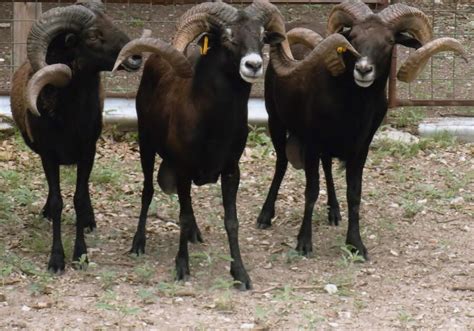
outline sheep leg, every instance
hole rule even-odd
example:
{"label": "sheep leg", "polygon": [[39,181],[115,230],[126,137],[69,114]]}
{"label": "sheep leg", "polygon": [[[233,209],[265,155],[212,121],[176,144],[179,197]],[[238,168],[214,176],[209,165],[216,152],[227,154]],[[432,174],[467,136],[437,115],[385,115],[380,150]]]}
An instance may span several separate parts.
{"label": "sheep leg", "polygon": [[133,239],[132,247],[130,252],[139,255],[145,253],[146,239],[146,223],[149,207],[153,197],[154,192],[153,183],[153,176],[155,160],[156,155],[154,150],[148,146],[143,137],[144,136],[140,136],[140,158],[142,170],[144,177],[141,201],[141,209],[137,229]]}
{"label": "sheep leg", "polygon": [[47,219],[50,220],[52,219],[52,214],[50,208],[50,202],[52,194],[50,187],[48,190],[48,196],[45,204],[43,208],[42,209],[42,216]]}
{"label": "sheep leg", "polygon": [[269,119],[269,126],[271,138],[276,152],[276,162],[274,176],[268,194],[257,221],[257,228],[261,229],[265,229],[271,226],[272,219],[275,214],[275,203],[281,183],[287,170],[288,160],[286,154],[286,130],[278,120],[271,117]]}
{"label": "sheep leg", "polygon": [[178,176],[178,193],[180,208],[180,232],[179,249],[176,258],[176,280],[187,280],[190,274],[189,263],[188,242],[193,234],[193,224],[196,224],[192,207],[191,194],[191,180],[184,175]]}
{"label": "sheep leg", "polygon": [[322,156],[322,163],[326,182],[328,198],[327,202],[328,210],[328,220],[330,225],[338,226],[341,219],[339,204],[337,199],[332,173],[332,158],[328,156]]}
{"label": "sheep leg", "polygon": [[230,272],[236,282],[235,286],[240,290],[246,290],[252,287],[250,278],[247,273],[243,264],[241,257],[238,239],[238,229],[239,225],[237,216],[236,199],[240,178],[240,172],[238,164],[236,164],[233,171],[221,173],[221,185],[225,215],[224,221],[229,243],[232,261],[231,262]]}
{"label": "sheep leg", "polygon": [[42,163],[45,174],[47,180],[50,193],[50,197],[48,198],[49,210],[53,223],[53,240],[50,259],[48,263],[48,269],[52,272],[59,273],[65,270],[64,251],[61,238],[61,215],[63,207],[63,203],[60,190],[59,164],[46,157],[41,156]]}
{"label": "sheep leg", "polygon": [[[92,207],[89,190],[89,180],[94,161],[95,149],[95,145],[88,154],[88,156],[79,162],[77,166],[77,174],[76,189],[74,197],[74,205],[76,213],[76,236],[73,254],[73,261],[81,261],[82,256],[86,256],[85,262],[87,262],[87,248],[84,236],[84,230],[87,226],[92,231],[96,226],[93,209]],[[80,263],[78,266],[83,267]]]}
{"label": "sheep leg", "polygon": [[307,157],[305,161],[305,173],[306,179],[305,200],[304,215],[302,224],[297,238],[298,240],[296,250],[302,255],[310,257],[312,256],[312,216],[315,204],[317,200],[319,192],[319,157],[311,155],[307,152]]}
{"label": "sheep leg", "polygon": [[361,197],[361,192],[363,169],[367,153],[366,151],[365,155],[360,156],[359,159],[352,160],[347,162],[346,169],[347,195],[349,214],[349,220],[346,244],[352,246],[354,252],[358,251],[359,254],[363,256],[365,260],[368,260],[367,250],[364,245],[360,236],[359,221],[359,213]]}

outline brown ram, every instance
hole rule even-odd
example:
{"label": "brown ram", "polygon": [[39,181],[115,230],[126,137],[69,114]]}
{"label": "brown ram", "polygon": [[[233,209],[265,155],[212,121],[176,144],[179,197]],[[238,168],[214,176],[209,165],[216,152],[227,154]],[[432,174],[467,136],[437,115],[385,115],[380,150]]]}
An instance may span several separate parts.
{"label": "brown ram", "polygon": [[367,259],[367,251],[360,236],[359,223],[359,209],[361,197],[362,174],[371,141],[387,111],[385,88],[391,64],[391,54],[395,44],[417,48],[398,71],[398,78],[403,81],[413,81],[431,56],[441,51],[451,50],[464,55],[463,48],[457,40],[450,38],[432,39],[432,30],[428,17],[418,9],[402,4],[392,5],[375,15],[362,1],[347,1],[333,8],[328,20],[328,37],[324,38],[311,30],[300,28],[288,32],[289,41],[306,45],[312,49],[304,59],[296,61],[288,58],[279,46],[271,47],[271,63],[265,77],[265,100],[268,114],[271,136],[277,155],[275,174],[266,200],[257,221],[259,229],[269,227],[274,214],[275,202],[280,185],[286,171],[288,161],[298,168],[304,168],[306,177],[304,217],[298,236],[297,250],[303,254],[312,254],[312,230],[311,221],[313,209],[319,193],[319,163],[321,158],[328,179],[329,209],[329,221],[337,224],[340,218],[339,207],[334,191],[331,172],[331,159],[336,157],[345,163],[349,214],[349,222],[346,242]]}
{"label": "brown ram", "polygon": [[[222,2],[200,4],[187,11],[179,20],[173,46],[156,39],[140,39],[133,41],[122,51],[125,57],[144,51],[156,52],[146,62],[136,101],[138,118],[140,153],[144,179],[141,210],[138,227],[133,241],[132,252],[138,254],[145,251],[145,231],[147,212],[154,192],[153,185],[154,163],[156,152],[163,158],[158,175],[158,182],[163,191],[170,193],[177,192],[179,197],[181,230],[179,249],[176,259],[177,280],[189,276],[188,241],[201,241],[201,235],[196,223],[192,207],[190,191],[192,181],[197,185],[214,183],[221,177],[223,201],[225,212],[225,226],[228,236],[232,260],[230,272],[242,290],[250,288],[251,282],[242,262],[238,241],[238,228],[236,196],[240,178],[239,161],[245,145],[248,132],[247,123],[247,105],[252,82],[263,75],[262,49],[265,43],[276,44],[285,41],[285,31],[282,17],[277,8],[265,0],[256,0],[242,11]],[[204,54],[190,62],[183,54],[189,44],[198,37]],[[118,64],[123,57],[119,55]]]}
{"label": "brown ram", "polygon": [[[12,83],[11,100],[11,107],[14,119],[27,145],[40,156],[48,184],[49,190],[47,201],[43,209],[43,216],[53,221],[53,242],[48,268],[55,273],[65,269],[63,244],[61,238],[61,215],[63,204],[60,189],[59,166],[77,164],[77,181],[74,202],[77,217],[75,242],[73,260],[78,261],[87,251],[84,235],[84,228],[94,229],[96,225],[88,187],[89,176],[93,166],[97,140],[101,132],[102,122],[103,95],[100,76],[100,71],[111,71],[121,49],[129,40],[126,34],[116,28],[104,12],[103,4],[99,1],[82,1],[66,7],[54,8],[45,12],[33,26],[27,39],[27,53],[28,59],[14,74]],[[136,57],[125,60],[122,68],[131,71],[137,70],[141,64],[141,58]]]}

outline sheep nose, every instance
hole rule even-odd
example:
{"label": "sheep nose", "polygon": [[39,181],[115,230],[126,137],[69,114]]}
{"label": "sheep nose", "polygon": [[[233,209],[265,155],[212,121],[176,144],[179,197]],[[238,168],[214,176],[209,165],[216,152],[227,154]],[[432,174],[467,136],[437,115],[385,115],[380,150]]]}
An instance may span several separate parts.
{"label": "sheep nose", "polygon": [[248,59],[244,64],[246,68],[255,72],[259,71],[262,67],[263,64],[261,59]]}
{"label": "sheep nose", "polygon": [[374,68],[373,65],[368,64],[367,61],[361,61],[360,63],[356,63],[355,68],[361,76],[367,75],[368,74],[372,72]]}

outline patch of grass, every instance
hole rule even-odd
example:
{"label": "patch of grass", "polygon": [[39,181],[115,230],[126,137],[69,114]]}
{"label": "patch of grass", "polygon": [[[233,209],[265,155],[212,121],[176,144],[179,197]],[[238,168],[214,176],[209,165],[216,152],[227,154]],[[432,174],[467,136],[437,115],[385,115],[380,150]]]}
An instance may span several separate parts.
{"label": "patch of grass", "polygon": [[137,295],[140,299],[142,303],[147,304],[151,304],[155,303],[156,299],[156,298],[155,294],[151,290],[143,288],[139,288],[137,292]]}
{"label": "patch of grass", "polygon": [[90,181],[96,184],[117,184],[121,183],[121,175],[120,166],[114,162],[111,164],[94,167],[93,172],[92,170]]}
{"label": "patch of grass", "polygon": [[417,202],[412,200],[404,200],[401,205],[401,206],[403,210],[403,217],[406,218],[412,218],[416,216],[417,214],[423,210],[423,206]]}
{"label": "patch of grass", "polygon": [[99,300],[99,301],[96,305],[97,308],[106,310],[115,311],[121,314],[122,318],[130,315],[134,315],[140,312],[142,310],[138,307],[135,307],[120,303],[121,302],[114,291],[108,290]]}
{"label": "patch of grass", "polygon": [[155,269],[152,265],[147,262],[145,262],[145,263],[134,268],[134,273],[136,276],[139,282],[147,284],[151,283],[152,278],[155,274]]}
{"label": "patch of grass", "polygon": [[101,288],[105,290],[109,290],[110,289],[115,285],[117,280],[117,276],[116,272],[107,270],[103,270],[99,275],[99,279],[101,283]]}
{"label": "patch of grass", "polygon": [[356,248],[351,245],[344,245],[340,247],[340,249],[343,253],[341,257],[340,264],[345,267],[350,267],[356,263],[364,262],[364,258],[360,255],[359,256],[359,251],[353,249],[355,249]]}
{"label": "patch of grass", "polygon": [[390,112],[389,120],[392,125],[397,128],[403,128],[416,126],[424,119],[425,115],[422,108],[416,107],[403,107],[394,112]]}
{"label": "patch of grass", "polygon": [[180,287],[177,282],[170,282],[172,283],[164,282],[159,282],[156,288],[158,292],[165,295],[165,296],[172,297],[176,296],[176,294]]}
{"label": "patch of grass", "polygon": [[271,139],[268,135],[266,127],[260,126],[249,126],[249,132],[247,140],[247,146],[253,148],[258,149],[258,155],[261,157],[268,156],[271,152],[273,148],[272,146]]}

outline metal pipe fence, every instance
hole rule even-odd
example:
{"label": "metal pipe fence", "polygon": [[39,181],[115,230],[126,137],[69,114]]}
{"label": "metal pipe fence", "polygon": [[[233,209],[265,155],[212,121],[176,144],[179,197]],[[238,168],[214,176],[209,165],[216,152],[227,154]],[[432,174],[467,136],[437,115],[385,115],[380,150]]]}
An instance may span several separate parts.
{"label": "metal pipe fence", "polygon": [[[467,106],[474,107],[474,69],[472,56],[467,64],[451,53],[444,53],[434,57],[416,81],[410,84],[396,82],[396,70],[412,50],[398,46],[394,56],[388,91],[390,107],[411,106]],[[152,30],[152,35],[169,41],[174,33],[175,22],[181,14],[193,5],[205,1],[197,0],[103,0],[106,6],[108,15],[132,38],[138,37],[144,28]],[[25,1],[0,1],[0,95],[9,95],[11,77],[14,70],[23,60],[26,34],[24,30],[29,30],[29,26],[40,14],[39,6],[43,12],[53,7],[68,5],[75,1],[69,0],[56,0],[34,1],[27,3],[34,8],[29,8],[27,14],[18,11],[19,5],[26,6]],[[474,5],[471,1],[433,0],[408,0],[403,2],[418,7],[431,17],[435,37],[449,36],[461,40],[468,51],[474,48]],[[274,0],[287,21],[302,20],[316,20],[324,25],[332,4],[339,3],[339,0]],[[107,96],[134,97],[142,72],[133,74],[121,72],[112,75],[104,73]],[[389,4],[389,0],[365,0],[374,10],[379,10]],[[251,94],[255,97],[263,96],[263,81],[255,84]],[[249,4],[251,0],[226,1],[238,6]]]}

